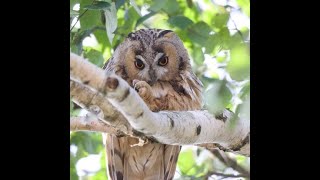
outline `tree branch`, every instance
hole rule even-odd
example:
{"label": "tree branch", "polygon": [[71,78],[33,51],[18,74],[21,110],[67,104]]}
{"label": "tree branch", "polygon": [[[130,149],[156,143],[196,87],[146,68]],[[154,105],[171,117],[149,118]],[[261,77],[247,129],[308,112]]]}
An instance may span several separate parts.
{"label": "tree branch", "polygon": [[217,149],[212,149],[214,150],[209,150],[214,156],[215,157],[217,158],[228,167],[232,167],[231,168],[245,176],[250,176],[250,172],[240,165],[233,159],[232,159],[226,155],[227,154],[221,152]]}
{"label": "tree branch", "polygon": [[145,136],[164,144],[180,145],[193,144],[200,144],[209,143],[208,146],[217,147],[226,151],[238,152],[245,155],[250,155],[249,146],[250,148],[249,139],[250,125],[249,120],[241,119],[237,119],[233,128],[231,128],[231,121],[232,113],[226,110],[220,116],[215,116],[204,110],[200,111],[169,111],[151,112],[147,106],[134,89],[130,87],[126,81],[113,74],[107,74],[101,69],[87,61],[76,55],[71,53],[70,56],[70,91],[73,101],[90,111],[94,111],[90,107],[94,105],[95,109],[99,108],[101,112],[98,118],[123,132],[129,135],[132,131],[134,135]]}
{"label": "tree branch", "polygon": [[77,117],[70,117],[70,129],[73,131],[90,131],[108,133],[113,134],[117,134],[117,130],[111,126],[107,124],[102,122],[96,118],[88,116],[81,116]]}
{"label": "tree branch", "polygon": [[208,174],[204,176],[205,178],[206,179],[213,175],[215,175],[225,177],[235,177],[233,178],[239,177],[243,177],[248,178],[251,176],[241,174],[237,175],[229,174],[220,173],[216,172],[209,172]]}
{"label": "tree branch", "polygon": [[130,125],[122,114],[117,111],[104,97],[101,93],[98,92],[94,89],[88,86],[83,84],[76,80],[70,80],[70,95],[73,101],[82,108],[83,108],[97,115],[100,115],[95,120],[98,125],[98,119],[104,123],[106,123],[112,126],[113,127],[117,127],[118,130],[121,135],[120,131],[124,133],[121,134],[132,134],[132,129]]}

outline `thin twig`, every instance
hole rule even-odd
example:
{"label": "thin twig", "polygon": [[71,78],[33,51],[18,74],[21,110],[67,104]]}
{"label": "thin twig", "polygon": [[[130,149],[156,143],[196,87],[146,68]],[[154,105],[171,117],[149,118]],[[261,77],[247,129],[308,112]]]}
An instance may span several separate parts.
{"label": "thin twig", "polygon": [[80,17],[77,17],[77,20],[74,24],[70,30],[70,32],[71,32],[80,19],[88,10],[87,8],[83,13],[78,16]]}
{"label": "thin twig", "polygon": [[[88,10],[87,8],[84,12],[77,17],[77,20],[73,26],[71,27],[70,32],[71,32],[80,19]],[[91,2],[91,6],[93,4],[95,0],[94,0]]]}
{"label": "thin twig", "polygon": [[240,177],[249,178],[249,176],[241,174],[237,175],[229,174],[220,173],[216,172],[208,172],[207,175],[206,175],[202,177],[208,178],[213,175],[221,176],[226,177],[235,177],[233,178]]}
{"label": "thin twig", "polygon": [[238,164],[236,161],[225,155],[226,154],[217,149],[208,149],[212,154],[228,167],[230,167],[236,171],[237,171],[242,174],[248,176],[250,175],[250,172]]}
{"label": "thin twig", "polygon": [[231,16],[230,18],[233,23],[235,27],[235,29],[239,35],[240,35],[243,42],[244,44],[245,42],[245,41],[241,31],[238,29],[236,24],[232,18]]}

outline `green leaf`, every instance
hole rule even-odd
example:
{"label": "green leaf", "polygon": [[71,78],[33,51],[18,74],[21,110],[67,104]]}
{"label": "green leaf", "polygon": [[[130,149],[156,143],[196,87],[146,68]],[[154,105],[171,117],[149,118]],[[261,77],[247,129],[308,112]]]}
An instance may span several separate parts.
{"label": "green leaf", "polygon": [[140,18],[139,14],[135,11],[134,7],[131,7],[125,11],[124,22],[124,24],[116,30],[118,34],[122,34],[126,35],[133,31],[134,26],[136,21]]}
{"label": "green leaf", "polygon": [[96,50],[92,49],[89,50],[89,51],[84,54],[85,58],[88,58],[90,62],[91,62],[99,67],[102,67],[104,63],[104,59],[102,53]]}
{"label": "green leaf", "polygon": [[135,28],[143,22],[149,18],[156,14],[156,12],[153,12],[153,11],[149,13],[142,17],[138,19],[136,23]]}
{"label": "green leaf", "polygon": [[193,25],[193,21],[186,17],[181,15],[177,15],[179,16],[174,16],[170,17],[168,21],[170,25],[171,24],[173,26],[179,27],[180,29],[184,29],[191,25],[192,23]]}
{"label": "green leaf", "polygon": [[71,154],[70,152],[70,180],[78,180],[77,171],[76,173],[76,168],[75,166],[78,159],[72,155]]}
{"label": "green leaf", "polygon": [[203,64],[205,58],[201,48],[200,46],[195,46],[192,51],[191,55],[193,59],[194,62],[199,66]]}
{"label": "green leaf", "polygon": [[238,81],[246,79],[249,76],[250,72],[250,59],[248,47],[244,44],[241,44],[235,47],[236,48],[231,49],[230,58],[231,58],[227,66],[227,69],[230,74],[231,78]]}
{"label": "green leaf", "polygon": [[230,38],[230,48],[231,48],[238,45],[239,44],[243,43],[248,37],[249,35],[249,29],[246,27],[244,27],[238,31],[233,35]]}
{"label": "green leaf", "polygon": [[157,12],[166,5],[167,0],[154,0],[149,9],[147,10]]}
{"label": "green leaf", "polygon": [[70,112],[72,112],[74,105],[73,107],[73,103],[70,97]]}
{"label": "green leaf", "polygon": [[194,153],[192,149],[187,149],[189,150],[182,151],[179,156],[178,161],[178,167],[180,170],[182,174],[187,175],[191,172],[189,171],[194,167],[196,163],[195,161],[195,157]]}
{"label": "green leaf", "polygon": [[70,114],[70,117],[75,117],[79,115],[81,109],[73,109]]}
{"label": "green leaf", "polygon": [[110,5],[110,3],[101,1],[92,1],[94,2],[90,5],[88,5],[84,6],[84,9],[93,10],[106,10]]}
{"label": "green leaf", "polygon": [[205,91],[204,96],[206,108],[208,109],[208,111],[216,115],[217,114],[221,113],[230,102],[232,97],[232,94],[229,89],[226,85],[226,81],[224,80],[217,80],[215,81],[209,85],[208,89]]}
{"label": "green leaf", "polygon": [[81,1],[79,0],[70,0],[70,10],[72,10],[75,4],[79,3]]}
{"label": "green leaf", "polygon": [[75,53],[79,55],[82,53],[82,43],[83,39],[89,36],[90,36],[91,33],[95,31],[98,27],[94,27],[92,28],[79,31],[81,32],[75,33],[75,34],[71,42],[71,52]]}
{"label": "green leaf", "polygon": [[130,0],[131,7],[132,6],[133,6],[137,13],[141,16],[141,11],[139,7],[137,5],[135,1],[136,0]]}
{"label": "green leaf", "polygon": [[90,177],[90,180],[102,180],[107,179],[106,174],[107,170],[106,169],[102,169],[102,167],[97,173]]}
{"label": "green leaf", "polygon": [[125,1],[126,0],[116,0],[115,5],[116,5],[116,9],[119,9],[123,4],[124,6]]}
{"label": "green leaf", "polygon": [[78,13],[82,14],[82,17],[80,19],[80,25],[82,30],[84,30],[92,28],[95,26],[102,25],[101,21],[100,20],[101,18],[100,11],[93,11],[85,10],[84,7],[91,4],[92,2],[92,0],[80,0],[80,12]]}
{"label": "green leaf", "polygon": [[115,5],[115,4],[116,3],[112,2],[110,8],[105,10],[106,26],[107,34],[110,44],[112,44],[114,36],[114,32],[117,28],[117,13]]}
{"label": "green leaf", "polygon": [[247,97],[250,93],[250,81],[243,87],[242,88],[239,94],[239,95],[242,100],[246,99]]}
{"label": "green leaf", "polygon": [[223,27],[226,27],[227,25],[227,23],[229,19],[229,13],[225,13],[221,14],[216,14],[216,15],[213,20],[213,26],[220,29]]}
{"label": "green leaf", "polygon": [[74,10],[70,10],[70,17],[73,18],[79,15],[79,12]]}
{"label": "green leaf", "polygon": [[214,35],[209,35],[209,36],[204,44],[205,48],[205,52],[206,54],[210,54],[218,45],[219,47],[219,38],[217,37],[218,35],[216,34],[212,34]]}
{"label": "green leaf", "polygon": [[204,46],[206,45],[206,41],[207,41],[209,37],[209,33],[212,31],[209,25],[202,21],[199,22],[190,26],[187,31],[188,36],[192,42],[198,43],[199,45]]}
{"label": "green leaf", "polygon": [[209,36],[207,40],[204,45],[206,49],[205,53],[209,54],[219,49],[229,50],[229,48],[236,42],[232,42],[231,39],[230,33],[227,27],[223,27],[219,32]]}
{"label": "green leaf", "polygon": [[239,105],[240,107],[240,112],[239,117],[245,119],[250,120],[250,94],[248,94],[248,96],[244,99],[243,103]]}
{"label": "green leaf", "polygon": [[168,15],[172,15],[178,13],[179,9],[180,9],[179,7],[179,3],[175,0],[167,0],[167,1],[166,5],[162,8]]}
{"label": "green leaf", "polygon": [[238,4],[246,15],[250,17],[250,0],[236,0]]}
{"label": "green leaf", "polygon": [[193,4],[192,0],[186,0],[188,7],[191,8],[193,7]]}
{"label": "green leaf", "polygon": [[106,159],[105,154],[106,154],[104,149],[103,149],[100,151],[102,155],[100,161],[101,169],[94,175],[89,179],[92,180],[101,180],[106,179],[106,171],[107,173],[106,164]]}
{"label": "green leaf", "polygon": [[108,37],[107,36],[105,27],[102,28],[104,29],[100,29],[100,28],[93,32],[93,33],[97,40],[99,44],[100,46],[101,44],[101,51],[103,54],[105,50],[109,48],[110,50],[110,46],[111,46],[108,40]]}
{"label": "green leaf", "polygon": [[219,54],[216,56],[216,60],[220,63],[224,62],[227,58],[228,56],[228,54],[226,53],[221,53],[223,54]]}
{"label": "green leaf", "polygon": [[76,155],[78,159],[82,158],[88,155],[89,154],[98,154],[103,148],[101,133],[91,132],[76,132],[74,133],[73,133],[70,140],[70,144],[74,144],[78,147],[77,154],[78,155]]}
{"label": "green leaf", "polygon": [[228,28],[227,27],[223,27],[219,32],[218,34],[221,41],[222,42],[224,42],[221,44],[224,44],[225,48],[228,48],[228,46],[230,39],[231,35],[230,37],[230,32]]}

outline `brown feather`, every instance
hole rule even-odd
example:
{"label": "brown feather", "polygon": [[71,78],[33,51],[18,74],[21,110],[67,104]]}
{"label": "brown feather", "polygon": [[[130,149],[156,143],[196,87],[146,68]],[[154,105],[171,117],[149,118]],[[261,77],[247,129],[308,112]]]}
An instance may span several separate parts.
{"label": "brown feather", "polygon": [[[201,96],[202,84],[192,71],[188,54],[181,40],[172,32],[167,30],[153,29],[145,29],[129,34],[125,41],[117,47],[112,57],[105,66],[106,71],[112,71],[123,78],[132,86],[135,80],[150,82],[150,84],[144,83],[149,87],[148,98],[144,97],[139,93],[142,98],[152,111],[167,110],[173,110],[177,111],[188,110],[196,110],[201,108]],[[129,145],[138,144],[138,139],[130,137],[117,137],[113,135],[107,135],[106,150],[109,177],[113,180],[118,180],[122,179],[127,180],[172,180],[175,174],[177,161],[181,148],[181,146],[159,144],[151,142],[142,146],[136,146],[132,147]],[[160,52],[170,59],[165,67],[156,66]],[[139,69],[135,67],[135,62],[138,54],[140,59],[142,56],[145,67],[144,69]],[[154,77],[158,78],[156,82],[151,82]],[[151,76],[149,72],[156,73]]]}

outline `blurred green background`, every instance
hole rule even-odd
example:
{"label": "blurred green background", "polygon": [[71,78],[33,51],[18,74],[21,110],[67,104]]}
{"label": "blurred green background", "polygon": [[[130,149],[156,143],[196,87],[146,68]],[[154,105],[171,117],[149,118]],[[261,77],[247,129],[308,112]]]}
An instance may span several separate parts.
{"label": "blurred green background", "polygon": [[[115,47],[124,40],[128,33],[143,28],[171,29],[178,34],[188,51],[192,61],[193,70],[205,85],[204,100],[204,107],[213,113],[217,113],[226,107],[241,117],[250,119],[250,4],[249,0],[123,0],[106,0],[102,1],[82,0],[70,0],[70,45],[71,51],[87,58],[93,63],[100,67],[110,58]],[[195,146],[185,146],[180,153],[175,179],[248,179],[250,172],[250,158],[230,153],[225,153],[217,150],[209,151]],[[70,180],[80,179],[103,180],[107,179],[106,175],[105,154],[101,133],[85,132],[70,132]],[[71,103],[70,110],[70,116],[85,115],[85,111]]]}

